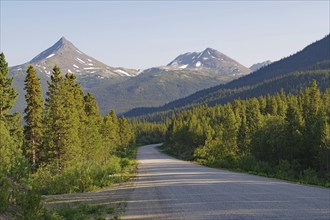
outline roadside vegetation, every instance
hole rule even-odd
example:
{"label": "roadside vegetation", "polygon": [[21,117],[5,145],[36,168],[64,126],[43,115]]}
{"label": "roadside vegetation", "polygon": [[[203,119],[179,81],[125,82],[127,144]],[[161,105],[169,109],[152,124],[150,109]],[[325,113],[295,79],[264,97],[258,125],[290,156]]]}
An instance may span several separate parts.
{"label": "roadside vegetation", "polygon": [[277,178],[304,183],[330,187],[330,88],[321,93],[315,81],[298,95],[286,94],[282,92],[272,96],[270,95],[244,100],[238,99],[229,104],[210,107],[203,105],[187,110],[176,113],[168,127],[165,144],[165,150],[171,154],[183,159],[196,161],[204,165],[247,172],[259,175]]}
{"label": "roadside vegetation", "polygon": [[[73,218],[67,215],[71,211],[66,212],[70,207],[56,211],[47,210],[43,205],[41,195],[94,191],[103,187],[128,180],[135,169],[135,158],[136,154],[135,141],[135,133],[131,124],[125,117],[118,118],[113,110],[103,117],[99,112],[98,106],[92,94],[85,94],[73,74],[62,75],[60,69],[55,66],[51,75],[46,100],[43,99],[40,84],[40,80],[37,76],[33,66],[29,66],[25,80],[25,97],[27,104],[24,114],[24,121],[19,113],[12,113],[11,111],[18,93],[12,88],[12,78],[8,78],[8,65],[2,52],[0,58],[0,199],[0,219],[89,219],[84,217]],[[95,205],[81,204],[76,212],[87,216],[95,212],[97,219],[102,219],[100,213],[109,212],[108,208],[101,208]]]}

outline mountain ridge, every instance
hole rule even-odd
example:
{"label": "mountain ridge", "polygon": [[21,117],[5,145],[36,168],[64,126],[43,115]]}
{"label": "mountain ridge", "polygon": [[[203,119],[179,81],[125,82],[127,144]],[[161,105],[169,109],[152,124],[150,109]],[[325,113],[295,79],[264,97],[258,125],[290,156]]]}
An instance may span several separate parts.
{"label": "mountain ridge", "polygon": [[178,56],[173,60],[165,66],[153,67],[147,69],[142,72],[151,72],[168,71],[173,70],[171,71],[190,70],[195,70],[193,71],[200,70],[210,72],[215,72],[219,74],[228,75],[234,75],[232,76],[237,77],[248,74],[252,71],[250,69],[244,66],[235,60],[216,50],[209,47],[200,52],[187,52]]}
{"label": "mountain ridge", "polygon": [[211,48],[208,48],[201,52],[189,52],[178,56],[166,66],[153,67],[143,71],[137,76],[117,84],[116,86],[110,86],[103,88],[94,90],[98,101],[106,109],[116,108],[118,113],[122,113],[137,107],[152,107],[159,106],[182,97],[192,94],[196,91],[220,84],[228,82],[239,77],[250,73],[250,70],[233,59]]}
{"label": "mountain ridge", "polygon": [[34,65],[37,70],[46,74],[46,75],[50,75],[52,71],[52,68],[56,65],[60,67],[63,73],[74,73],[78,76],[96,76],[100,78],[132,77],[136,76],[139,73],[138,70],[131,69],[119,67],[111,67],[84,53],[74,46],[74,44],[69,41],[64,37],[61,37],[55,44],[40,53],[29,61],[23,64],[12,67],[11,68],[13,71],[22,69],[28,65]]}
{"label": "mountain ridge", "polygon": [[[219,85],[203,90],[201,90],[187,97],[173,101],[162,106],[154,108],[140,108],[134,109],[124,114],[127,117],[135,117],[165,111],[170,111],[174,109],[179,109],[198,104],[222,104],[226,102],[231,101],[236,98],[246,97],[254,97],[255,94],[264,95],[260,89],[256,92],[249,92],[249,94],[240,93],[240,88],[252,87],[259,84],[261,85],[268,80],[273,80],[274,84],[270,84],[275,89],[267,88],[268,92],[276,92],[278,87],[276,85],[276,78],[282,78],[291,75],[292,82],[281,82],[283,86],[289,88],[285,91],[290,92],[290,87],[284,85],[288,85],[295,86],[296,90],[306,85],[305,81],[311,81],[314,76],[317,76],[319,84],[330,87],[329,78],[326,73],[330,74],[330,35],[328,35],[323,38],[307,46],[302,50],[262,68],[250,74],[234,80],[226,84]],[[310,74],[311,70],[315,70],[316,74]],[[305,70],[306,74],[297,74],[300,72],[304,72]],[[231,94],[229,99],[227,94]],[[319,69],[322,73],[319,74]]]}
{"label": "mountain ridge", "polygon": [[261,62],[253,64],[253,65],[248,68],[253,72],[254,72],[260,69],[261,68],[262,68],[272,63],[272,61],[268,60]]}
{"label": "mountain ridge", "polygon": [[[93,93],[100,107],[100,111],[104,114],[108,113],[112,109],[116,109],[118,113],[122,113],[137,107],[159,106],[174,100],[185,97],[199,90],[211,87],[221,83],[225,83],[237,78],[242,75],[248,74],[250,70],[227,56],[211,48],[207,48],[201,52],[193,52],[197,55],[194,60],[190,59],[190,65],[185,64],[187,68],[179,68],[174,65],[170,65],[151,68],[152,71],[141,71],[132,69],[111,67],[82,52],[63,36],[57,42],[47,49],[43,51],[29,61],[21,65],[15,66],[10,68],[10,73],[14,78],[14,84],[20,95],[16,103],[15,110],[22,112],[25,106],[24,93],[25,95],[24,86],[25,70],[31,63],[35,68],[37,73],[40,78],[44,96],[48,88],[47,82],[55,65],[60,67],[63,75],[67,73],[75,74],[84,91]],[[179,55],[172,62],[179,57],[183,58],[185,56]],[[200,61],[200,65],[195,65]]]}

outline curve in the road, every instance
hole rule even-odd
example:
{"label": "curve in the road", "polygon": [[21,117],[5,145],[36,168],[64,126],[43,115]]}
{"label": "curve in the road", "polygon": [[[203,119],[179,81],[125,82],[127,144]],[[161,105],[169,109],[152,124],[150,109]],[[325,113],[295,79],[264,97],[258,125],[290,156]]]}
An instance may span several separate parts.
{"label": "curve in the road", "polygon": [[125,214],[124,219],[243,219],[300,219],[313,220],[330,219],[330,190],[326,188],[301,185],[273,179],[246,174],[231,172],[224,170],[210,168],[175,159],[156,150],[157,145],[150,145],[139,148],[138,155],[139,169],[134,188],[129,198]]}

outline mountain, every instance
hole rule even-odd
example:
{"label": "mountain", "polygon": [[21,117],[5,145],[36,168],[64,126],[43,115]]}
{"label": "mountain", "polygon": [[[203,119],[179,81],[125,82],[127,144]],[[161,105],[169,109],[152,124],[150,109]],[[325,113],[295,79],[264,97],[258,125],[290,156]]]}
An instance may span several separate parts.
{"label": "mountain", "polygon": [[19,94],[16,103],[14,107],[14,111],[22,112],[26,105],[24,97],[25,91],[23,90],[24,86],[24,81],[28,65],[32,65],[35,67],[37,74],[41,80],[41,84],[44,97],[48,87],[47,82],[50,78],[52,68],[56,65],[60,67],[63,75],[66,73],[72,73],[76,74],[78,83],[79,81],[85,91],[92,91],[96,88],[103,85],[113,85],[138,75],[138,70],[124,68],[120,68],[111,67],[82,52],[69,41],[63,37],[52,46],[39,54],[31,60],[23,64],[9,68],[9,75],[14,77],[13,84]]}
{"label": "mountain", "polygon": [[185,97],[199,90],[211,87],[221,83],[225,83],[244,75],[248,74],[250,70],[227,56],[211,48],[208,48],[201,52],[186,53],[177,57],[171,62],[165,66],[149,68],[143,71],[137,76],[112,86],[99,87],[93,91],[101,107],[101,111],[105,112],[115,108],[118,113],[122,113],[134,108],[141,107],[160,106],[177,99]]}
{"label": "mountain", "polygon": [[254,72],[260,69],[261,68],[266,66],[272,63],[270,60],[265,61],[260,63],[253,64],[249,69],[253,72]]}
{"label": "mountain", "polygon": [[60,67],[63,74],[68,73],[74,73],[77,77],[77,81],[80,82],[84,91],[93,93],[100,107],[100,111],[104,114],[110,111],[110,109],[116,109],[117,113],[123,113],[137,107],[151,107],[160,106],[174,100],[188,96],[199,90],[208,88],[219,84],[228,82],[250,73],[250,70],[239,63],[214,49],[208,48],[201,52],[186,53],[177,57],[166,66],[156,67],[141,71],[132,69],[111,67],[82,52],[69,41],[63,37],[49,48],[39,54],[30,61],[10,68],[10,75],[14,77],[14,84],[19,94],[14,110],[22,112],[25,107],[24,90],[24,82],[27,66],[31,64],[36,68],[37,73],[40,78],[44,96],[47,90],[47,82],[55,65]]}
{"label": "mountain", "polygon": [[87,76],[96,76],[100,78],[109,78],[128,77],[132,77],[138,75],[138,71],[133,69],[117,68],[112,67],[108,66],[101,62],[89,56],[82,52],[77,48],[69,41],[63,37],[52,46],[39,54],[30,61],[22,65],[16,66],[11,69],[13,72],[22,70],[24,66],[25,67],[30,64],[35,66],[36,70],[47,75],[50,75],[54,66],[55,65],[59,66],[64,73],[75,73],[78,77]]}
{"label": "mountain", "polygon": [[244,99],[269,94],[273,94],[282,90],[286,92],[297,93],[310,84],[315,79],[322,90],[330,87],[330,34],[322,39],[311,44],[295,54],[268,65],[248,75],[242,77],[231,82],[199,91],[185,98],[179,99],[157,108],[136,108],[124,114],[128,117],[135,117],[149,114],[158,115],[162,112],[170,112],[176,109],[188,108],[195,105],[206,104],[210,105],[221,104],[231,101],[238,98]]}
{"label": "mountain", "polygon": [[156,67],[145,70],[144,72],[156,72],[168,70],[176,71],[185,70],[190,70],[208,72],[212,72],[220,74],[223,76],[237,77],[245,75],[250,73],[251,71],[250,69],[242,65],[236,61],[222,53],[214,49],[210,48],[207,48],[201,52],[190,52],[182,54],[177,57],[171,62],[168,65],[160,67]]}

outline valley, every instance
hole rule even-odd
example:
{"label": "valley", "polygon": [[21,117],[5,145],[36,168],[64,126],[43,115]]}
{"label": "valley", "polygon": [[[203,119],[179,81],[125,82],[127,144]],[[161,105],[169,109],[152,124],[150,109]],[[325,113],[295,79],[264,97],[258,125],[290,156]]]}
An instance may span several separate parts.
{"label": "valley", "polygon": [[329,13],[330,1],[126,1],[27,1],[0,1],[0,220],[171,219],[233,219],[256,220],[260,219],[307,220],[330,219],[330,33]]}

